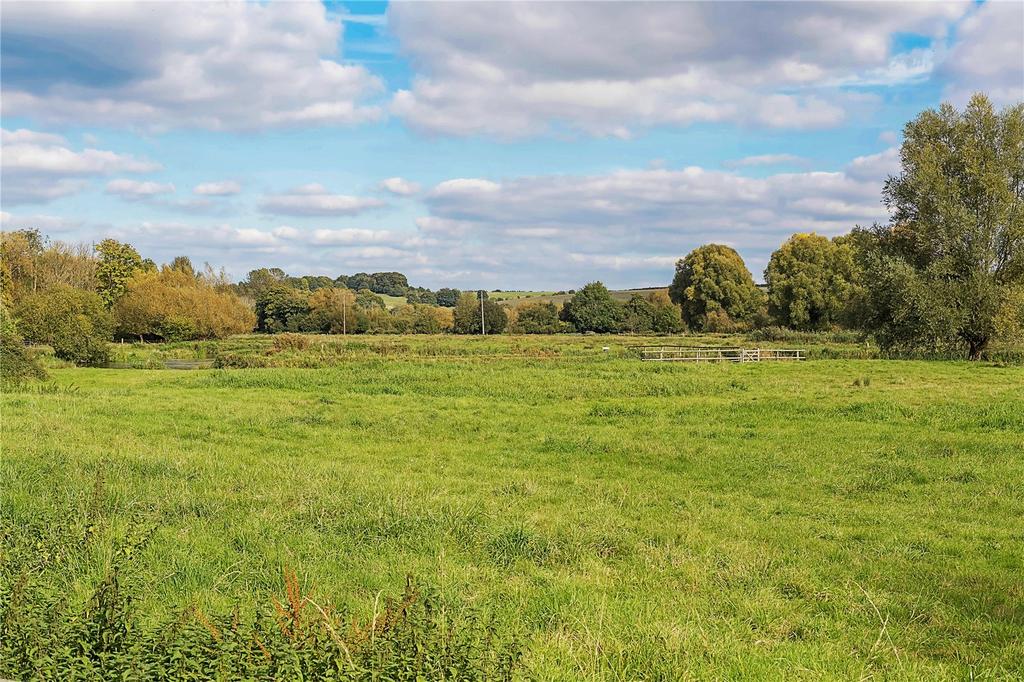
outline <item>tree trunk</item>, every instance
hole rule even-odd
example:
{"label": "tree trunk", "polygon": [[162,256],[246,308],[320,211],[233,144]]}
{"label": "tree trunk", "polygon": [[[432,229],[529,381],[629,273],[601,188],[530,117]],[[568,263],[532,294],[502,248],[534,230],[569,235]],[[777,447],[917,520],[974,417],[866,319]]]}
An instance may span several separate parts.
{"label": "tree trunk", "polygon": [[969,349],[969,360],[976,361],[981,359],[982,354],[987,347],[989,340],[986,336],[986,338],[974,338],[968,339]]}

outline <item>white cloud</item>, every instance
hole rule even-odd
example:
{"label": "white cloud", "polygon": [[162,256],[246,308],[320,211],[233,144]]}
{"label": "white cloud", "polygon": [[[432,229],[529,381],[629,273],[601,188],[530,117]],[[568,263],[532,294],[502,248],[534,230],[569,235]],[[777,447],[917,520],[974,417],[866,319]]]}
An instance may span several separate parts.
{"label": "white cloud", "polygon": [[808,162],[806,158],[795,155],[783,153],[768,154],[749,156],[724,162],[723,166],[730,168],[752,167],[759,166],[802,165]]}
{"label": "white cloud", "polygon": [[46,215],[14,215],[5,211],[0,211],[0,229],[7,230],[37,229],[44,234],[50,234],[70,231],[82,226],[82,221],[73,220],[58,216]]}
{"label": "white cloud", "polygon": [[636,127],[722,121],[782,128],[832,127],[844,119],[846,99],[834,89],[841,84],[895,83],[922,79],[930,73],[934,54],[926,50],[896,53],[892,47],[896,33],[915,33],[942,40],[950,24],[970,8],[967,2],[915,3],[648,3],[640,10],[628,3],[394,3],[388,6],[389,22],[404,52],[419,69],[409,89],[395,93],[391,110],[415,127],[429,132],[455,135],[494,134],[511,137],[573,129],[596,135],[627,137]]}
{"label": "white cloud", "polygon": [[399,177],[393,177],[385,179],[381,183],[381,187],[385,190],[399,196],[411,196],[420,192],[421,188],[418,183]]}
{"label": "white cloud", "polygon": [[208,182],[199,184],[193,188],[193,193],[198,195],[209,196],[224,196],[235,195],[241,192],[241,186],[238,182],[230,181]]}
{"label": "white cloud", "polygon": [[891,147],[882,152],[875,154],[857,157],[847,166],[847,174],[854,179],[867,181],[887,178],[888,176],[897,174],[900,169],[900,163],[899,148]]}
{"label": "white cloud", "polygon": [[957,41],[940,70],[951,80],[945,95],[962,106],[974,92],[985,92],[998,105],[1014,104],[1024,100],[1024,2],[991,0],[977,7],[957,28]]}
{"label": "white cloud", "polygon": [[[781,173],[760,178],[702,168],[625,170],[590,176],[556,175],[507,178],[498,183],[485,179],[464,178],[439,184],[425,196],[429,214],[415,221],[420,233],[452,249],[436,255],[435,268],[442,262],[459,271],[486,271],[507,286],[542,286],[567,287],[605,274],[615,286],[666,283],[671,278],[672,262],[695,247],[711,241],[736,244],[758,278],[771,252],[793,232],[816,231],[829,236],[844,233],[855,225],[887,220],[886,212],[880,201],[880,188],[887,174],[899,167],[895,148],[878,154],[856,158],[840,171]],[[529,273],[532,285],[519,273]],[[755,165],[766,159],[751,157]]]}
{"label": "white cloud", "polygon": [[[343,31],[342,17],[327,12],[321,3],[227,1],[192,3],[29,2],[4,2],[4,38],[5,42],[3,116],[29,116],[59,122],[135,125],[151,128],[257,129],[298,124],[351,124],[380,118],[381,109],[364,101],[382,91],[382,82],[361,66],[339,63],[339,47]],[[45,60],[37,59],[40,45],[48,46]]]}
{"label": "white cloud", "polygon": [[42,203],[79,192],[87,186],[86,178],[117,173],[143,173],[159,170],[158,164],[110,151],[89,148],[78,151],[69,148],[67,140],[59,135],[24,129],[4,130],[0,136],[0,200],[6,205]]}
{"label": "white cloud", "polygon": [[387,205],[383,201],[373,198],[333,194],[321,185],[315,183],[294,188],[289,193],[268,195],[260,203],[261,210],[267,214],[298,216],[338,216],[355,215],[371,209]]}
{"label": "white cloud", "polygon": [[148,181],[138,181],[127,179],[118,179],[108,182],[105,189],[106,193],[119,196],[123,199],[132,201],[145,200],[161,195],[174,193],[175,189],[173,184]]}

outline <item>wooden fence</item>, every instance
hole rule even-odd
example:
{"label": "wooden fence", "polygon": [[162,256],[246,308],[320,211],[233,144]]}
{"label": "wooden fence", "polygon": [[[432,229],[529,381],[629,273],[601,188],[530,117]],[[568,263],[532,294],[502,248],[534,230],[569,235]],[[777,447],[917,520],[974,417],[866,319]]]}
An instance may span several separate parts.
{"label": "wooden fence", "polygon": [[650,361],[699,362],[750,362],[773,361],[800,361],[806,359],[806,351],[802,349],[761,349],[692,347],[674,346],[641,346],[637,348],[641,360]]}

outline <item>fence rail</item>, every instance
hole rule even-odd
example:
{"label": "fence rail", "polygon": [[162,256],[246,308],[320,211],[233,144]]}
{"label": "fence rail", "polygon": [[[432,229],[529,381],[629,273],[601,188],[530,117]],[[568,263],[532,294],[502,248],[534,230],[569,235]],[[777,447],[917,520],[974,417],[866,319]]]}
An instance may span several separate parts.
{"label": "fence rail", "polygon": [[806,359],[806,351],[802,349],[721,348],[670,346],[641,346],[637,348],[641,360],[647,361],[700,362],[750,362],[773,361],[801,361]]}

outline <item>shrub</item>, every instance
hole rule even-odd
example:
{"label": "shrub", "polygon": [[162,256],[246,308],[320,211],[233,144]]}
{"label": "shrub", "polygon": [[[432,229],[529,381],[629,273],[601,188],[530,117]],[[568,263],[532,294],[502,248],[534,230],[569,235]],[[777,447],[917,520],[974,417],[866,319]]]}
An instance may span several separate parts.
{"label": "shrub", "polygon": [[298,333],[285,332],[274,336],[272,347],[273,352],[280,352],[292,350],[300,351],[308,349],[311,344],[309,337]]}
{"label": "shrub", "polygon": [[92,292],[61,285],[45,291],[26,297],[16,312],[19,328],[28,342],[53,346],[56,357],[81,365],[101,365],[109,360],[109,347],[114,321],[98,295]]}
{"label": "shrub", "polygon": [[123,337],[151,338],[167,341],[179,341],[218,338],[252,331],[256,321],[255,315],[233,292],[219,289],[204,279],[182,269],[178,268],[166,268],[159,272],[137,272],[128,282],[124,292],[113,307],[117,334]]}
{"label": "shrub", "polygon": [[546,302],[537,302],[523,305],[515,308],[516,320],[513,330],[525,334],[551,334],[559,332],[562,327],[562,323],[559,319],[559,309],[554,303]]}
{"label": "shrub", "polygon": [[267,602],[224,613],[208,614],[195,605],[165,620],[147,619],[136,606],[141,596],[133,560],[144,552],[151,530],[140,539],[111,548],[112,564],[95,584],[90,597],[82,604],[45,588],[36,576],[40,544],[46,557],[68,555],[80,561],[85,542],[59,531],[49,533],[64,542],[55,547],[52,539],[9,526],[0,528],[7,556],[0,566],[0,678],[66,680],[227,679],[250,680],[424,680],[511,680],[520,669],[521,647],[517,637],[505,634],[470,607],[442,601],[436,591],[408,579],[399,596],[386,596],[371,619],[356,619],[319,596],[303,593],[295,571],[283,570],[283,595],[270,595]]}
{"label": "shrub", "polygon": [[46,375],[32,351],[26,347],[24,341],[6,307],[0,304],[0,384],[17,384],[30,379],[45,379]]}

